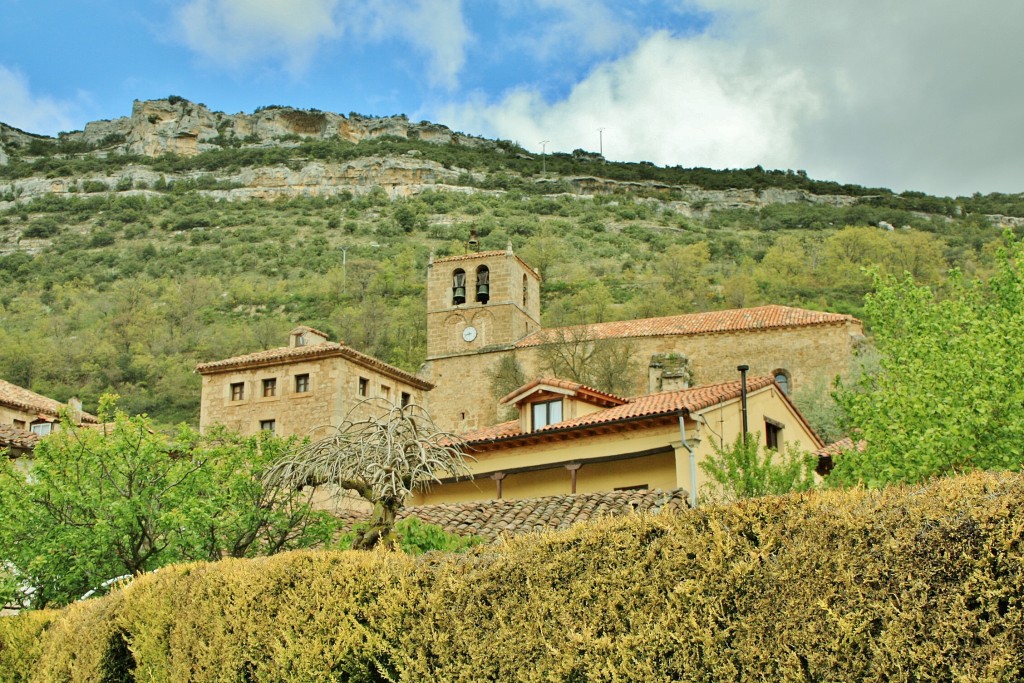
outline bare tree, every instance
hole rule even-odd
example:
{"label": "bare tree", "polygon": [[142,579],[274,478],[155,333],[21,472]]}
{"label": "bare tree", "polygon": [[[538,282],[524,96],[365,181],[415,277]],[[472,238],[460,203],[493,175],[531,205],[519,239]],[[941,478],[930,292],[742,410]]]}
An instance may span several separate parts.
{"label": "bare tree", "polygon": [[[331,436],[304,445],[287,455],[268,471],[265,480],[277,486],[296,488],[333,484],[356,492],[374,506],[368,528],[357,533],[352,548],[369,549],[381,542],[391,540],[396,517],[407,497],[415,491],[428,489],[431,483],[440,483],[443,476],[459,478],[470,475],[462,441],[457,435],[439,430],[425,409],[415,404],[399,406],[378,397],[358,403]],[[354,419],[353,415],[365,415],[369,413],[378,417]]]}
{"label": "bare tree", "polygon": [[541,365],[543,369],[557,377],[574,381],[614,394],[628,396],[634,394],[638,388],[641,369],[634,349],[625,339],[597,339],[587,324],[542,331],[541,337],[543,344],[540,348]]}

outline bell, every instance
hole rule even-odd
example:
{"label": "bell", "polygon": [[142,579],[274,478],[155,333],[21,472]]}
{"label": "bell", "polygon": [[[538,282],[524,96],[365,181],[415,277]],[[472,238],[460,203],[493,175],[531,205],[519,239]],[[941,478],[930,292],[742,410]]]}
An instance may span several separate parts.
{"label": "bell", "polygon": [[489,300],[489,285],[485,283],[477,284],[477,301],[485,303]]}
{"label": "bell", "polygon": [[465,303],[465,287],[455,287],[453,290],[453,304],[460,304]]}

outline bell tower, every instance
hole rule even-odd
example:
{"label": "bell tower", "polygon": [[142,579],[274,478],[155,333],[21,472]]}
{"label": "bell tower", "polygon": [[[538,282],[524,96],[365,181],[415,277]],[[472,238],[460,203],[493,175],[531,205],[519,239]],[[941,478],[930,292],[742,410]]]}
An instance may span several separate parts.
{"label": "bell tower", "polygon": [[504,251],[477,252],[431,260],[428,268],[427,289],[427,360],[474,353],[506,347],[540,329],[540,275],[513,253],[511,242]]}

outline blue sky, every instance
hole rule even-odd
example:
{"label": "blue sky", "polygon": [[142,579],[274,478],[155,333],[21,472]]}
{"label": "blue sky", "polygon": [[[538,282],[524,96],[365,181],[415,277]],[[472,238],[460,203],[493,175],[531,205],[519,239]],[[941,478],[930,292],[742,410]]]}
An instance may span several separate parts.
{"label": "blue sky", "polygon": [[1024,3],[1017,0],[828,0],[259,0],[0,0],[0,121],[37,134],[79,129],[91,120],[129,115],[132,100],[179,95],[231,114],[271,104],[380,115],[403,113],[473,134],[511,139],[535,151],[545,139],[548,151],[597,150],[601,139],[609,159],[719,168],[761,166],[806,170],[812,177],[942,194],[1024,190],[1024,74],[1015,55],[1024,26]]}

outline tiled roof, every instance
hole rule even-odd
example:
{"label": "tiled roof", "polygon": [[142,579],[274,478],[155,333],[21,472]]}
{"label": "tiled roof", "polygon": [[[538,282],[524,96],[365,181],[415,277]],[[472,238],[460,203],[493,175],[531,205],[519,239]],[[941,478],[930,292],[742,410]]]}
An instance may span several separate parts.
{"label": "tiled roof", "polygon": [[541,385],[549,386],[566,390],[575,393],[589,394],[600,402],[615,405],[626,403],[627,399],[595,389],[580,383],[562,379],[547,377],[539,377],[516,389],[500,399],[499,403],[503,404]]}
{"label": "tiled roof", "polygon": [[[545,530],[566,529],[574,524],[607,516],[619,516],[641,512],[656,514],[664,510],[682,511],[687,508],[687,492],[681,488],[666,492],[657,490],[621,491],[565,495],[516,500],[496,500],[449,504],[428,505],[402,508],[398,516],[399,520],[414,517],[424,522],[442,527],[446,532],[462,536],[480,536],[488,540],[494,540],[504,535],[514,535]],[[338,516],[353,524],[365,520],[365,513],[353,511],[339,511]]]}
{"label": "tiled roof", "polygon": [[0,448],[6,448],[11,447],[29,450],[32,450],[38,442],[40,437],[32,432],[16,428],[10,425],[0,425]]}
{"label": "tiled roof", "polygon": [[[850,451],[855,450],[854,442],[850,437],[846,437],[823,447],[816,451],[816,455],[820,458],[827,457],[832,457]],[[863,440],[859,440],[856,445],[856,450],[861,453],[866,449],[866,442]]]}
{"label": "tiled roof", "polygon": [[497,250],[482,252],[476,252],[439,258],[434,258],[431,262],[431,266],[441,264],[453,263],[481,258],[487,258],[507,256],[511,256],[517,260],[527,273],[539,278],[538,273],[528,264],[512,252],[507,250]]}
{"label": "tiled roof", "polygon": [[580,326],[540,330],[517,342],[516,347],[530,347],[565,339],[581,338],[590,339],[601,339],[658,336],[678,336],[693,335],[844,323],[848,321],[859,322],[854,316],[775,305],[759,307],[706,312],[673,316],[592,324]]}
{"label": "tiled roof", "polygon": [[[643,418],[675,414],[681,411],[693,413],[727,400],[739,397],[741,393],[741,381],[735,381],[670,392],[664,392],[638,397],[628,403],[567,420],[536,430],[529,434],[539,434],[564,431],[602,424],[622,422]],[[469,444],[487,442],[527,435],[520,431],[517,420],[463,434],[462,438]],[[772,385],[775,380],[769,376],[747,378],[747,391],[754,391]]]}
{"label": "tiled roof", "polygon": [[298,347],[282,347],[261,351],[197,365],[196,371],[201,374],[209,374],[253,366],[270,365],[324,357],[344,357],[359,364],[376,369],[424,390],[432,389],[433,385],[412,374],[383,362],[373,357],[335,342],[323,342],[318,344]]}
{"label": "tiled roof", "polygon": [[[57,401],[0,379],[0,404],[6,405],[24,410],[57,417],[61,411],[67,409],[66,405]],[[95,416],[85,412],[81,412],[81,422],[96,422]]]}
{"label": "tiled roof", "polygon": [[507,250],[495,250],[483,252],[472,252],[460,255],[451,256],[440,258],[436,258],[431,262],[435,264],[441,263],[445,263],[482,258],[495,257],[508,255]]}
{"label": "tiled roof", "polygon": [[304,325],[300,325],[295,328],[291,330],[289,334],[293,334],[307,332],[311,332],[325,339],[329,339],[331,337],[326,333],[311,327]]}

